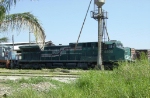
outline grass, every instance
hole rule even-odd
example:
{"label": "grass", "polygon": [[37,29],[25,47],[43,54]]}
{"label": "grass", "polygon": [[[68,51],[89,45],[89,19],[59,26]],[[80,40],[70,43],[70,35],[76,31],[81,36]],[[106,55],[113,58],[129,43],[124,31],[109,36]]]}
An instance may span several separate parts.
{"label": "grass", "polygon": [[15,92],[12,96],[9,97],[8,95],[8,98],[44,98],[42,93],[38,93],[40,92],[34,90],[31,88],[25,89],[27,88],[23,89],[19,92]]}
{"label": "grass", "polygon": [[89,72],[84,75],[81,76],[75,83],[66,85],[59,89],[53,90],[52,92],[54,96],[54,98],[96,98],[150,98],[150,69],[149,65],[144,65],[142,62],[142,65],[138,65],[129,63],[125,63],[128,64],[121,67],[120,67],[112,72],[108,72],[92,71]]}
{"label": "grass", "polygon": [[91,70],[84,73],[83,73],[77,81],[67,84],[58,85],[60,86],[57,88],[52,88],[47,92],[43,92],[39,93],[31,88],[32,89],[24,89],[21,91],[13,94],[10,98],[150,98],[150,64],[148,60],[143,56],[141,59],[142,60],[138,60],[134,63],[128,62],[120,62],[120,66],[112,71],[105,71]]}
{"label": "grass", "polygon": [[150,98],[150,64],[148,60],[143,56],[141,59],[142,60],[138,60],[134,63],[128,62],[120,62],[121,67],[120,65],[116,70],[115,68],[112,72],[110,71],[98,71],[92,70],[83,75],[74,83],[65,85],[59,89],[56,89],[52,90],[52,92],[53,98],[96,98]]}
{"label": "grass", "polygon": [[[1,81],[1,84],[7,86],[8,88],[8,86],[12,88],[11,93],[10,95],[7,95],[7,98],[49,98],[49,96],[51,88],[55,89],[59,87],[60,87],[66,83],[59,82],[59,81],[48,78],[40,77],[35,77],[33,78],[25,79],[23,78],[15,81],[13,80]],[[50,83],[50,85],[46,85],[42,86],[42,83],[46,83]],[[44,86],[49,86],[48,87],[48,91],[47,88],[47,87]]]}
{"label": "grass", "polygon": [[59,85],[64,84],[56,80],[54,80],[50,78],[40,77],[33,77],[28,79],[23,78],[19,79],[14,81],[15,80],[9,80],[1,82],[1,84],[3,84],[11,86],[20,86],[20,85],[25,83],[28,84],[36,84],[44,82],[49,82],[55,85]]}

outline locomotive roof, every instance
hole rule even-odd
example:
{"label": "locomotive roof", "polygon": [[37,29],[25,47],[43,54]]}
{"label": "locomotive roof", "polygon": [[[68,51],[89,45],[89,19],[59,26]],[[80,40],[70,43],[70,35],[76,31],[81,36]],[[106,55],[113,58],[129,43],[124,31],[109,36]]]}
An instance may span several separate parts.
{"label": "locomotive roof", "polygon": [[118,44],[116,43],[122,44],[121,41],[114,40],[110,40],[110,41],[103,42],[106,44],[111,44],[115,43]]}
{"label": "locomotive roof", "polygon": [[[28,45],[24,46],[26,45],[18,47],[21,49],[26,48],[39,48],[39,46],[37,45],[29,45],[31,46]],[[45,44],[45,48],[48,47],[60,47],[58,46],[62,47],[69,46],[67,45],[61,45],[53,46],[55,45],[50,46],[46,46]]]}
{"label": "locomotive roof", "polygon": [[36,48],[40,46],[37,45],[26,45],[22,46],[19,46],[19,48],[31,48],[35,47]]}
{"label": "locomotive roof", "polygon": [[[121,43],[121,41],[113,40],[109,40],[111,41],[106,41],[102,43],[108,44],[119,43]],[[77,44],[87,43],[99,43],[97,42],[81,42]],[[71,44],[75,44],[77,43],[68,43]]]}
{"label": "locomotive roof", "polygon": [[[87,43],[98,43],[96,42],[79,42],[78,44]],[[74,42],[70,43],[68,44],[76,44],[75,42],[73,43]]]}
{"label": "locomotive roof", "polygon": [[[38,48],[40,46],[36,45],[29,45],[31,46],[27,45],[23,45],[25,46],[21,46],[18,48]],[[103,43],[108,44],[112,44],[114,43],[119,44],[117,43],[121,44],[123,44],[119,41],[115,40],[109,40],[111,41],[106,41]],[[58,46],[62,47],[69,46],[67,45],[55,45],[57,46],[51,45],[47,45],[49,46],[45,45],[45,47],[60,47]],[[96,42],[81,42],[77,44],[89,43],[98,43]],[[69,43],[69,45],[74,44],[75,44],[77,43]]]}

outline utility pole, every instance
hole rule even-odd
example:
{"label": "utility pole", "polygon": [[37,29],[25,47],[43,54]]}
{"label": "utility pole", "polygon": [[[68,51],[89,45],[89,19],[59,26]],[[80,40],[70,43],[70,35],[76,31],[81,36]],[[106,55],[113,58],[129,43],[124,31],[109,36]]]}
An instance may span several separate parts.
{"label": "utility pole", "polygon": [[97,63],[98,69],[99,67],[102,71],[103,70],[102,61],[102,46],[101,48],[102,44],[101,46],[102,42],[102,38],[103,38],[102,34],[103,36],[102,31],[102,20],[101,16],[102,12],[102,8],[100,7],[98,7],[98,15],[99,13],[98,20],[98,54]]}
{"label": "utility pole", "polygon": [[102,44],[101,46],[102,42],[103,35],[102,28],[103,28],[102,25],[103,14],[102,9],[103,4],[105,4],[105,0],[94,0],[94,7],[96,5],[98,8],[98,12],[95,11],[95,9],[93,13],[92,11],[92,18],[96,19],[97,21],[98,19],[98,52],[97,63],[97,67],[102,70],[104,70],[104,68],[102,64],[102,46],[101,48]]}

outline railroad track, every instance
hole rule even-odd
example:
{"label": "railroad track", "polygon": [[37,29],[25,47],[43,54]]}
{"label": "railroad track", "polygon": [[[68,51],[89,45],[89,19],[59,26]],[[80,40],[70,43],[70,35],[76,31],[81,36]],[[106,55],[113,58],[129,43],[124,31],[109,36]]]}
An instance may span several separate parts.
{"label": "railroad track", "polygon": [[69,74],[67,71],[67,73],[61,72],[40,72],[38,69],[37,71],[35,70],[31,71],[33,70],[28,70],[28,72],[26,72],[26,70],[21,71],[15,70],[4,70],[0,71],[0,80],[15,80],[23,78],[26,79],[34,77],[41,77],[54,79],[62,82],[66,82],[72,80],[76,80],[79,76],[79,74],[75,72],[71,72],[70,70]]}

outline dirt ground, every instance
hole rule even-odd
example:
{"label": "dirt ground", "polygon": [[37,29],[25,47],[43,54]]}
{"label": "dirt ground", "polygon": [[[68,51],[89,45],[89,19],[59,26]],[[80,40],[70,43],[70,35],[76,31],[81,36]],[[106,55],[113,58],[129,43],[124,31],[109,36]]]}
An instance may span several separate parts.
{"label": "dirt ground", "polygon": [[[2,84],[2,82],[4,83],[6,81],[11,80],[15,81],[22,78],[27,79],[32,77],[36,77],[41,76],[41,77],[50,78],[54,80],[56,80],[62,82],[69,83],[76,80],[79,77],[76,75],[72,75],[72,73],[65,74],[62,72],[57,72],[57,75],[56,72],[48,72],[42,71],[44,72],[34,71],[24,71],[8,70],[1,70],[0,68],[0,98],[2,98],[7,95],[11,94],[13,92],[13,88]],[[40,91],[47,90],[51,87],[55,88],[55,85],[52,84],[48,82],[40,82],[42,83],[34,84],[29,84],[25,83],[21,84],[21,87],[19,88],[24,88],[31,87],[36,90]]]}

